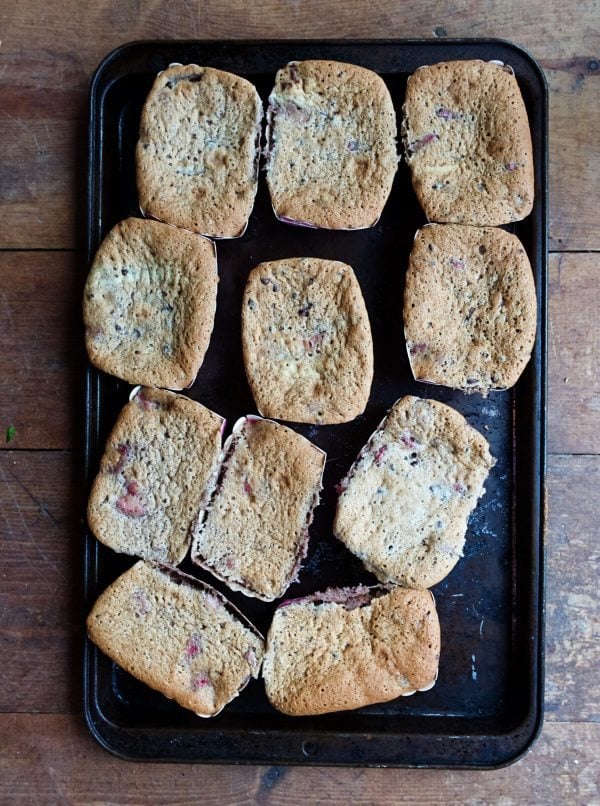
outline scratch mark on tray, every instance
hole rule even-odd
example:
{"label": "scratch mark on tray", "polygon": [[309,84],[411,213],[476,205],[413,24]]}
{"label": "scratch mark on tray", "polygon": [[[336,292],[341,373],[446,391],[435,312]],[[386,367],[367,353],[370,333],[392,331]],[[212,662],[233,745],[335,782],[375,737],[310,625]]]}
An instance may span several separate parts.
{"label": "scratch mark on tray", "polygon": [[479,629],[480,638],[482,638],[484,621],[485,621],[485,618],[482,618],[481,621]]}

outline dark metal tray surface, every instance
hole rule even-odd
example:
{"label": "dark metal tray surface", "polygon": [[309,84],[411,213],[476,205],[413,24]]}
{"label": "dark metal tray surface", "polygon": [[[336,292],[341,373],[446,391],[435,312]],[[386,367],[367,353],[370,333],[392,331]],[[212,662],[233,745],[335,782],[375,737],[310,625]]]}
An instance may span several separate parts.
{"label": "dark metal tray surface", "polygon": [[[142,104],[156,73],[172,62],[205,64],[237,73],[255,83],[265,104],[277,69],[293,59],[324,58],[361,64],[380,73],[391,91],[399,121],[407,76],[422,64],[462,58],[500,59],[514,67],[529,114],[535,158],[536,203],[532,215],[509,228],[521,238],[530,257],[537,285],[539,328],[532,360],[515,389],[482,397],[413,382],[406,354],[402,321],[403,280],[414,233],[426,221],[413,194],[407,165],[402,161],[387,205],[377,227],[359,232],[308,231],[275,220],[262,172],[256,204],[244,237],[217,243],[220,282],[215,326],[208,353],[197,380],[187,394],[228,418],[228,431],[239,416],[256,411],[242,366],[240,319],[242,292],[250,268],[262,261],[294,256],[315,256],[346,261],[356,270],[371,320],[375,353],[375,376],[367,412],[349,425],[292,426],[328,452],[323,495],[311,532],[310,552],[298,582],[286,592],[288,598],[335,586],[375,581],[332,534],[335,487],[393,402],[406,393],[435,398],[455,407],[486,436],[497,461],[486,486],[487,492],[470,520],[464,557],[450,575],[433,589],[441,621],[442,649],[438,683],[432,690],[385,704],[319,717],[290,718],[276,712],[268,703],[261,680],[252,682],[217,718],[202,720],[131,678],[87,641],[85,649],[85,715],[92,733],[104,747],[123,758],[237,763],[396,766],[496,767],[517,759],[533,743],[542,723],[543,657],[543,525],[545,442],[546,315],[547,99],[543,73],[527,53],[504,41],[436,41],[290,42],[143,42],[123,46],[104,59],[92,80],[90,101],[88,256],[90,260],[104,235],[122,218],[139,214],[135,184],[134,153]],[[86,490],[95,475],[106,438],[131,389],[127,384],[89,368],[86,377]],[[100,546],[88,529],[85,535],[85,597],[88,610],[99,593],[134,561]],[[274,606],[235,593],[185,561],[183,568],[219,587],[266,634]]]}

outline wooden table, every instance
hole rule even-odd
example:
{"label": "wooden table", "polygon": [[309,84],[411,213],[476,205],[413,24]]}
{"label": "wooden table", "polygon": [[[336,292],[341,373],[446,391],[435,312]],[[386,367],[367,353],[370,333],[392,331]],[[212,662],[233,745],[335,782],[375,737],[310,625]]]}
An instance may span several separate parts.
{"label": "wooden table", "polygon": [[[598,376],[599,248],[600,6],[595,0],[565,6],[557,0],[499,0],[488,8],[476,2],[416,4],[330,0],[227,2],[105,0],[96,3],[24,1],[4,4],[0,16],[0,378],[0,513],[0,797],[3,803],[155,802],[160,803],[455,803],[599,803],[600,696],[597,588],[600,461],[600,381]],[[146,38],[281,38],[292,37],[503,37],[529,48],[545,69],[550,89],[550,389],[548,478],[546,722],[535,748],[515,766],[495,772],[193,766],[124,763],[101,750],[87,733],[81,713],[81,649],[82,645],[80,435],[82,340],[79,303],[86,267],[84,252],[86,106],[89,77],[104,54],[124,41]],[[11,442],[4,443],[6,428],[17,429]]]}

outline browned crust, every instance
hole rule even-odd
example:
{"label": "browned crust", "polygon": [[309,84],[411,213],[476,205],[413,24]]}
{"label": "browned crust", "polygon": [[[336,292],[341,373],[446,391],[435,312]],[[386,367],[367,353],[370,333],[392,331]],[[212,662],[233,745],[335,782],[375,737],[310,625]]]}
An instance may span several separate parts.
{"label": "browned crust", "polygon": [[452,570],[462,555],[469,515],[485,491],[483,485],[494,462],[487,441],[455,409],[436,401],[407,396],[396,402],[383,422],[371,437],[341,484],[333,530],[335,534],[381,582],[402,585],[413,588],[426,588],[438,583]]}
{"label": "browned crust", "polygon": [[97,646],[121,667],[147,685],[201,716],[214,716],[243,689],[250,678],[258,676],[264,651],[264,643],[259,633],[247,620],[237,616],[233,607],[222,595],[205,583],[185,584],[187,577],[140,561],[122,575],[100,595],[87,619],[88,636]]}
{"label": "browned crust", "polygon": [[507,389],[515,384],[528,362],[535,342],[537,310],[535,285],[531,268],[525,249],[517,237],[500,229],[447,225],[428,225],[417,232],[409,260],[404,297],[404,327],[410,363],[415,379],[485,394],[492,389]]}
{"label": "browned crust", "polygon": [[294,579],[306,552],[308,541],[308,530],[314,508],[318,503],[325,460],[325,453],[293,430],[273,421],[254,417],[239,419],[224,447],[224,456],[217,489],[193,530],[191,560],[221,579],[232,589],[269,602],[282,595]]}
{"label": "browned crust", "polygon": [[195,65],[173,65],[158,75],[144,105],[136,151],[137,182],[140,204],[144,214],[210,237],[237,237],[243,234],[254,203],[258,179],[257,173],[260,125],[263,114],[262,103],[254,86],[239,76],[212,68]]}
{"label": "browned crust", "polygon": [[348,422],[365,411],[373,377],[373,346],[368,316],[359,284],[351,267],[341,262],[310,258],[292,258],[260,264],[251,271],[245,289],[242,308],[242,339],[245,370],[259,412],[264,416],[304,423],[332,424]]}
{"label": "browned crust", "polygon": [[85,286],[83,308],[87,352],[91,362],[97,367],[130,383],[179,389],[191,386],[203,361],[213,328],[218,280],[215,249],[211,241],[195,234],[156,221],[129,218],[116,225],[103,240],[96,254]]}
{"label": "browned crust", "polygon": [[269,99],[267,180],[275,213],[279,217],[330,229],[353,229],[373,226],[379,218],[389,195],[397,166],[395,112],[387,86],[376,73],[355,65],[323,60],[308,60],[291,63],[279,70]]}
{"label": "browned crust", "polygon": [[436,681],[440,649],[440,628],[433,597],[430,592],[397,588],[388,594],[375,599],[368,605],[349,610],[340,604],[293,603],[276,611],[269,631],[263,673],[267,695],[273,706],[284,713],[295,716],[312,715],[352,709],[380,702],[386,702],[419,689],[430,688]]}
{"label": "browned crust", "polygon": [[143,388],[122,410],[109,436],[89,498],[87,512],[89,526],[101,542],[116,551],[174,565],[182,563],[190,544],[190,528],[205,502],[211,479],[216,473],[221,444],[221,430],[225,420],[200,404],[180,395],[155,389]]}
{"label": "browned crust", "polygon": [[523,219],[531,212],[534,200],[533,150],[526,108],[512,68],[477,60],[446,62],[420,68],[409,78],[403,110],[402,136],[416,196],[430,221],[495,226]]}

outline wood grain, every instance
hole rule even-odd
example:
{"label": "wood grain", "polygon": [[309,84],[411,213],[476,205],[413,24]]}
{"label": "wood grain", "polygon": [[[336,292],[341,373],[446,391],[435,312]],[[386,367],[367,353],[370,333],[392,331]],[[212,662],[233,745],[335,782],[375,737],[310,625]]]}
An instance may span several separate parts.
{"label": "wood grain", "polygon": [[142,5],[134,0],[116,4],[110,0],[89,5],[66,0],[57,7],[32,0],[4,22],[0,61],[0,197],[0,248],[80,248],[82,244],[85,182],[86,103],[89,80],[100,59],[119,44],[136,39],[219,38],[338,38],[467,36],[507,38],[530,49],[546,68],[551,97],[551,248],[558,250],[600,249],[600,238],[593,199],[598,193],[600,158],[592,110],[600,104],[599,36],[596,22],[597,4],[592,0],[577,4],[578,26],[564,26],[562,5],[536,0],[524,5],[513,0],[490,5],[482,16],[479,4],[472,0],[453,8],[450,15],[415,4],[389,4],[376,0],[329,0],[294,3],[272,0],[256,6],[237,0],[225,4],[212,0],[195,7],[186,0]]}
{"label": "wood grain", "polygon": [[0,509],[2,521],[2,537],[0,544],[0,665],[3,674],[0,689],[0,711],[61,712],[78,710],[81,697],[80,671],[81,663],[82,627],[81,603],[82,599],[81,572],[83,565],[81,528],[80,524],[81,498],[76,480],[78,469],[75,454],[63,452],[29,452],[17,451],[0,453]]}
{"label": "wood grain", "polygon": [[549,328],[548,349],[549,371],[549,409],[548,450],[555,453],[600,453],[600,430],[597,425],[600,412],[600,380],[598,369],[600,362],[600,343],[597,313],[600,309],[600,269],[597,256],[592,254],[567,254],[551,256],[549,278]]}
{"label": "wood grain", "polygon": [[589,112],[600,107],[600,42],[596,43],[596,58],[584,57],[562,61],[550,60],[541,62],[547,75],[549,94],[550,143],[549,174],[550,208],[549,217],[549,248],[556,251],[600,249],[600,231],[597,225],[595,202],[600,196],[600,150],[597,146],[598,138],[598,117]]}
{"label": "wood grain", "polygon": [[[0,12],[0,249],[84,249],[87,95],[90,78],[99,61],[114,47],[134,39],[498,37],[527,47],[541,63],[548,79],[550,106],[550,248],[559,253],[550,260],[548,531],[546,722],[539,743],[516,766],[495,772],[259,767],[124,764],[100,749],[88,734],[80,716],[82,613],[80,461],[71,448],[77,445],[80,376],[83,354],[79,301],[86,268],[77,253],[35,252],[0,253],[0,446],[0,617],[0,803],[78,803],[333,804],[599,804],[600,696],[596,678],[600,664],[597,531],[600,470],[600,395],[597,311],[600,307],[597,255],[567,253],[600,250],[596,208],[600,187],[597,110],[600,106],[600,35],[597,0],[586,0],[569,9],[554,0],[504,0],[484,6],[472,0],[450,4],[386,3],[381,0],[265,0],[261,3],[173,0],[100,0],[92,5],[69,0],[56,4],[25,0]],[[6,426],[16,426],[14,442],[5,445]]]}
{"label": "wood grain", "polygon": [[546,544],[547,551],[546,646],[546,719],[597,720],[600,715],[600,688],[597,683],[600,667],[600,611],[597,593],[600,570],[600,555],[597,548],[598,520],[597,492],[600,488],[600,456],[557,456],[551,458],[548,469],[549,527]]}
{"label": "wood grain", "polygon": [[260,804],[264,806],[328,803],[333,805],[400,804],[474,804],[501,803],[505,806],[569,803],[573,806],[597,803],[597,784],[600,771],[597,749],[600,739],[600,723],[549,724],[531,752],[514,766],[491,772],[469,771],[317,768],[251,767],[124,763],[102,750],[86,733],[80,717],[49,715],[1,715],[0,720],[0,775],[5,802],[12,804],[30,803],[75,804],[103,803],[138,804],[145,803],[223,805]]}
{"label": "wood grain", "polygon": [[[72,253],[0,252],[0,331],[3,335],[0,356],[0,447],[5,448],[68,448],[76,445],[80,427],[76,419],[82,408],[80,396],[83,384],[82,368],[85,351],[83,344],[83,328],[81,324],[80,302],[87,266],[80,256]],[[7,444],[5,438],[7,427],[12,425],[16,430],[11,443]]]}

